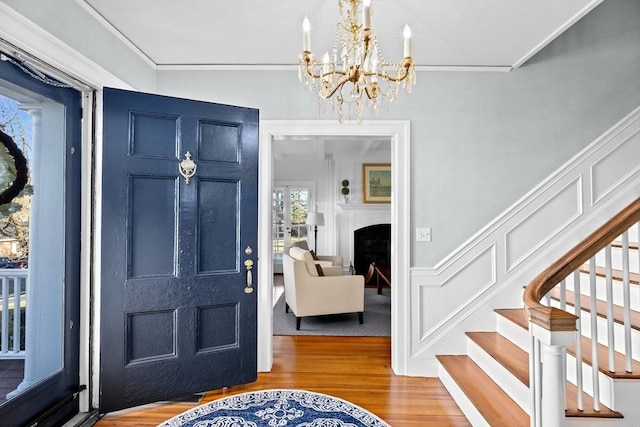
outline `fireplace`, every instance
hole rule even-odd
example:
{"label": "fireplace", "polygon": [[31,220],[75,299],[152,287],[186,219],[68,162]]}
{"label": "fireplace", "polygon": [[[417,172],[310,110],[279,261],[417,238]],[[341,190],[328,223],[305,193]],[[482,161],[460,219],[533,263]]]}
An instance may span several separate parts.
{"label": "fireplace", "polygon": [[371,263],[374,262],[380,266],[390,266],[391,262],[391,224],[378,224],[361,228],[354,231],[354,267],[357,274],[365,275]]}

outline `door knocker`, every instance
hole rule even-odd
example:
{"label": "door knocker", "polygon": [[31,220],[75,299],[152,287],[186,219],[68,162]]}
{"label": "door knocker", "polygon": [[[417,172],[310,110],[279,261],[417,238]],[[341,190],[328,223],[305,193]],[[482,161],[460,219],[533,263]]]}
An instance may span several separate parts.
{"label": "door knocker", "polygon": [[195,175],[197,167],[196,163],[191,159],[191,155],[189,151],[185,155],[185,159],[180,162],[179,167],[179,171],[181,175],[185,178],[185,183],[188,184],[190,183],[190,179]]}

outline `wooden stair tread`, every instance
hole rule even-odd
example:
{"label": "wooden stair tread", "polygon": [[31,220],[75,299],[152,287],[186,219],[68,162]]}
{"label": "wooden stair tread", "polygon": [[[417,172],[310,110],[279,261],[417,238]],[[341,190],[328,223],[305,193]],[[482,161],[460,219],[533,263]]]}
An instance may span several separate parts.
{"label": "wooden stair tread", "polygon": [[[615,360],[616,372],[613,373],[608,370],[608,351],[606,346],[599,344],[598,348],[599,370],[604,374],[613,378],[636,379],[640,373],[640,363],[634,360],[632,363],[632,373],[627,373],[624,368],[624,355],[618,352],[615,353]],[[528,319],[526,314],[523,309],[497,309],[494,311],[526,330],[528,330]],[[582,345],[583,351],[582,357],[583,361],[591,365],[592,360],[591,353],[591,339],[582,336]],[[575,356],[575,346],[566,347],[568,352]]]}
{"label": "wooden stair tread", "polygon": [[[608,370],[608,348],[602,344],[598,344],[598,367],[600,372],[612,378],[621,379],[640,379],[640,362],[632,360],[632,372],[625,372],[625,360],[624,355],[618,352],[614,352],[614,359],[615,373]],[[592,365],[592,349],[591,351],[592,340],[583,336],[582,339],[582,360],[587,364]],[[567,346],[567,352],[575,356],[575,345]]]}
{"label": "wooden stair tread", "polygon": [[566,403],[565,416],[570,417],[580,417],[603,418],[623,418],[622,414],[616,411],[610,409],[604,405],[600,404],[600,411],[595,411],[593,407],[593,398],[585,393],[583,393],[583,405],[584,409],[582,411],[578,410],[577,398],[578,392],[577,387],[571,383],[567,381],[566,394]]}
{"label": "wooden stair tread", "polygon": [[524,309],[520,308],[513,308],[509,309],[495,309],[494,311],[499,314],[503,317],[526,330],[528,330],[528,316]]}
{"label": "wooden stair tread", "polygon": [[[624,320],[623,307],[614,304],[613,309],[613,315],[615,323],[624,324]],[[598,316],[603,318],[607,318],[607,306],[606,301],[596,299],[596,308]],[[631,328],[640,331],[640,312],[632,310],[630,310]],[[580,298],[580,308],[585,311],[591,313],[591,301],[589,296],[581,295]],[[567,290],[566,293],[566,301],[567,305],[575,306],[575,292]],[[557,301],[560,301],[560,292],[559,288],[554,288],[550,294],[551,298]]]}
{"label": "wooden stair tread", "polygon": [[[529,384],[529,354],[501,335],[496,332],[467,332],[467,336],[475,342],[486,352],[504,367],[528,388]],[[612,410],[601,404],[600,412],[593,409],[593,398],[585,393],[583,396],[583,401],[584,411],[578,411],[577,406],[577,388],[568,381],[566,390],[567,400],[567,408],[565,412],[566,416],[578,417],[582,416],[587,417],[601,417],[612,418],[623,417],[620,413]]]}
{"label": "wooden stair tread", "polygon": [[[616,269],[612,269],[612,278],[614,282],[623,282],[623,274],[622,270]],[[635,272],[629,272],[630,280],[630,285],[640,285],[640,274]],[[606,277],[606,268],[601,266],[596,266],[596,276],[602,278]],[[585,264],[580,267],[580,273],[590,274],[589,264]]]}
{"label": "wooden stair tread", "polygon": [[530,427],[530,417],[470,358],[464,355],[438,355],[436,357],[452,378],[490,425]]}

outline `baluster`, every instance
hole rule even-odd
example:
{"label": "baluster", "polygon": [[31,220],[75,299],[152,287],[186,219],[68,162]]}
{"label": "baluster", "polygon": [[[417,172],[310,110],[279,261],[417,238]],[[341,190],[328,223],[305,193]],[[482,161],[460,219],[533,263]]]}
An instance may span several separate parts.
{"label": "baluster", "polygon": [[560,284],[560,308],[565,311],[566,311],[566,279],[563,279]]}
{"label": "baluster", "polygon": [[532,323],[529,323],[530,349],[531,353],[529,359],[530,386],[531,390],[532,401],[530,422],[531,427],[542,427],[541,422],[541,397],[542,368],[540,364],[540,342],[533,334],[533,327]]}
{"label": "baluster", "polygon": [[551,305],[551,293],[552,291],[548,292],[543,298],[543,305],[545,305],[548,307],[552,306]]}
{"label": "baluster", "polygon": [[8,351],[9,311],[9,286],[8,277],[4,276],[2,278],[2,311],[1,328],[2,338],[0,341],[0,354],[4,354]]}
{"label": "baluster", "polygon": [[610,372],[615,372],[615,350],[614,327],[613,302],[613,291],[612,268],[612,249],[610,244],[605,247],[606,288],[607,321],[608,354],[608,368]]}
{"label": "baluster", "polygon": [[20,277],[13,277],[14,291],[14,298],[13,331],[13,353],[20,353],[21,341],[21,336],[20,332],[21,324],[21,318],[20,314],[21,310],[21,285],[22,281]]}
{"label": "baluster", "polygon": [[[598,368],[599,364],[598,357],[598,343],[597,320],[596,275],[596,270],[595,257],[592,257],[589,261],[590,293],[590,305],[591,333],[592,369],[592,373],[593,393],[592,393],[594,409],[596,411],[600,411],[599,392],[599,375]],[[578,361],[578,363],[582,363],[582,361]]]}
{"label": "baluster", "polygon": [[575,294],[574,314],[579,318],[576,324],[577,328],[576,335],[575,352],[576,362],[576,376],[577,398],[577,406],[580,411],[584,410],[583,387],[582,354],[582,348],[581,317],[581,282],[580,271],[578,270],[573,272],[574,278],[574,296]]}
{"label": "baluster", "polygon": [[631,304],[630,295],[629,250],[629,244],[628,231],[625,231],[622,235],[622,257],[623,269],[623,297],[624,305],[623,309],[624,327],[625,351],[625,370],[628,372],[632,372],[632,357],[631,334],[631,312],[630,308]]}

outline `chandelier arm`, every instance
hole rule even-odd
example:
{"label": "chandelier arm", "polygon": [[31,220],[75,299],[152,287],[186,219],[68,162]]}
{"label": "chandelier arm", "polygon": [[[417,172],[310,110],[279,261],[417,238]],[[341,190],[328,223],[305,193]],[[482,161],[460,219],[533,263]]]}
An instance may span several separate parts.
{"label": "chandelier arm", "polygon": [[[327,99],[331,98],[337,91],[343,87],[345,83],[349,81],[348,77],[345,75],[343,75],[338,81],[336,85],[330,93],[325,97],[323,98]],[[340,74],[345,74],[346,73],[342,73]]]}
{"label": "chandelier arm", "polygon": [[365,73],[365,76],[369,77],[374,75],[382,78],[389,81],[396,82],[401,82],[407,78],[409,74],[408,70],[406,68],[404,74],[400,77],[395,77],[390,75],[386,73],[377,73],[379,72],[373,73],[374,72],[369,73]]}
{"label": "chandelier arm", "polygon": [[[400,65],[404,70],[403,75],[399,77],[395,77],[386,73],[374,72],[366,72],[364,73],[367,77],[376,75],[374,76],[380,77],[393,82],[400,82],[406,79],[410,75],[410,70],[413,66],[413,59],[410,57],[404,59]],[[393,65],[392,63],[388,65]]]}
{"label": "chandelier arm", "polygon": [[314,74],[313,72],[313,68],[314,67],[309,64],[307,64],[306,71],[308,75],[316,79],[320,79],[327,76],[334,75],[340,75],[345,76],[347,73],[343,71],[337,70],[331,71],[327,73],[318,74]]}

